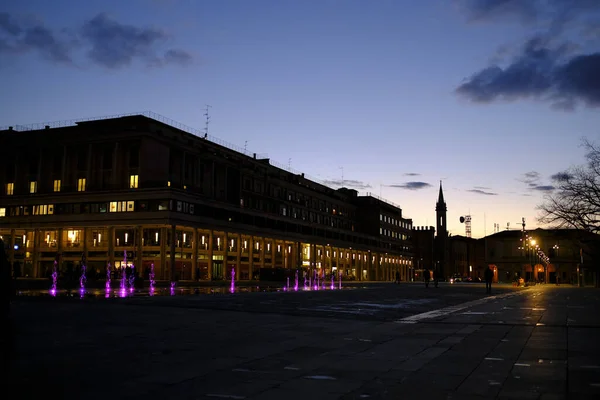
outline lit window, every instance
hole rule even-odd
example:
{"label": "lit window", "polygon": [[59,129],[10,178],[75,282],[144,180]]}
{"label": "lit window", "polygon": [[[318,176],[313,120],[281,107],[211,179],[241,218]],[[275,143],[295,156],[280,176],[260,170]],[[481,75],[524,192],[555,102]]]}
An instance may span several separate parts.
{"label": "lit window", "polygon": [[79,178],[78,181],[77,190],[81,192],[85,191],[86,189],[86,178]]}
{"label": "lit window", "polygon": [[0,208],[0,217],[5,217],[6,215],[6,208]]}
{"label": "lit window", "polygon": [[130,188],[138,188],[138,175],[130,175]]}
{"label": "lit window", "polygon": [[53,187],[54,192],[60,192],[61,190],[61,180],[54,180]]}
{"label": "lit window", "polygon": [[6,186],[6,194],[9,195],[13,195],[14,191],[14,183],[7,183]]}
{"label": "lit window", "polygon": [[33,194],[37,192],[37,181],[31,181],[30,184],[30,193]]}
{"label": "lit window", "polygon": [[110,202],[109,209],[110,212],[121,212],[134,211],[135,207],[134,206],[134,201],[117,201],[115,202]]}
{"label": "lit window", "polygon": [[168,188],[169,187],[171,186],[171,182],[169,180],[167,183]]}

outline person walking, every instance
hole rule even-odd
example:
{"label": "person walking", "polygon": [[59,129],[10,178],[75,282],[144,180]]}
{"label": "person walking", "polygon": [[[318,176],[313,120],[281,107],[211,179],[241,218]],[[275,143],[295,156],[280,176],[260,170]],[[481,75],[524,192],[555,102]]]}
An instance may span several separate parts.
{"label": "person walking", "polygon": [[431,277],[430,270],[426,269],[423,274],[424,275],[425,287],[428,288]]}
{"label": "person walking", "polygon": [[489,266],[487,267],[484,273],[484,275],[486,286],[486,294],[491,294],[491,289],[493,277],[493,272]]}

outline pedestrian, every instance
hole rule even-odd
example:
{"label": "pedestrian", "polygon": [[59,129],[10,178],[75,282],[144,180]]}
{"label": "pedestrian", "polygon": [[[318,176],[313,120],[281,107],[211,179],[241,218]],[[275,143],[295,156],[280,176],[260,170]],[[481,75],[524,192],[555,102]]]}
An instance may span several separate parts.
{"label": "pedestrian", "polygon": [[439,273],[437,269],[437,268],[433,270],[433,275],[434,287],[436,288],[438,287],[439,277]]}
{"label": "pedestrian", "polygon": [[431,275],[430,270],[426,269],[425,271],[424,269],[424,275],[425,287],[428,288],[431,277]]}
{"label": "pedestrian", "polygon": [[491,294],[491,288],[493,277],[493,272],[489,267],[487,268],[486,269],[484,275],[486,286],[486,292],[487,294]]}
{"label": "pedestrian", "polygon": [[397,271],[396,270],[395,277],[395,283],[399,284],[400,282],[400,273]]}

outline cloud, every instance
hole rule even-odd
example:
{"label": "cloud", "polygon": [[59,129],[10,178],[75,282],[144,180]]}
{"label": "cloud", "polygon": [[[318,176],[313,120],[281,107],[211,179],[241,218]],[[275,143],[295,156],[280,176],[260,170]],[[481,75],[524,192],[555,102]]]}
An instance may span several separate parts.
{"label": "cloud", "polygon": [[469,189],[471,190],[466,190],[469,192],[483,195],[494,196],[498,195],[498,193],[490,192],[479,189]]}
{"label": "cloud", "polygon": [[405,173],[402,175],[407,176],[418,176],[422,175],[420,173],[408,172],[409,173]]}
{"label": "cloud", "polygon": [[600,53],[595,48],[583,51],[585,41],[597,41],[600,36],[600,0],[461,0],[462,9],[469,21],[520,21],[539,32],[531,36],[516,50],[503,46],[490,58],[492,63],[467,77],[455,90],[456,94],[474,103],[487,104],[499,101],[513,101],[528,99],[548,102],[553,110],[572,111],[582,104],[591,108],[600,107]]}
{"label": "cloud", "polygon": [[507,18],[516,18],[525,22],[535,20],[539,12],[538,8],[535,3],[531,1],[515,0],[464,0],[460,2],[463,13],[465,13],[468,19],[473,22],[478,21],[497,20]]}
{"label": "cloud", "polygon": [[566,172],[560,172],[555,174],[554,174],[550,177],[551,179],[552,180],[556,182],[563,182],[573,178],[573,177],[570,173]]}
{"label": "cloud", "polygon": [[11,16],[11,15],[5,12],[0,12],[0,29],[12,36],[17,36],[23,31],[19,25]]}
{"label": "cloud", "polygon": [[562,27],[566,23],[580,16],[585,16],[596,11],[600,10],[600,3],[596,0],[459,0],[458,2],[461,10],[466,17],[471,22],[497,22],[514,21],[526,24],[534,24],[538,25],[544,22],[548,22],[554,27]]}
{"label": "cloud", "polygon": [[562,55],[569,51],[567,43],[554,48],[547,47],[548,42],[538,36],[529,40],[525,45],[522,52],[514,61],[504,68],[494,65],[483,69],[473,75],[455,89],[457,94],[475,103],[489,103],[499,100],[512,101],[527,98],[532,98],[551,102],[553,108],[565,110],[573,110],[580,101],[589,107],[600,107],[600,53],[572,56],[561,62]]}
{"label": "cloud", "polygon": [[475,189],[485,190],[489,190],[492,188],[481,186],[474,186]]}
{"label": "cloud", "polygon": [[360,190],[371,188],[370,184],[361,181],[355,180],[349,180],[345,179],[343,180],[326,180],[322,183],[327,186],[352,188]]}
{"label": "cloud", "polygon": [[179,65],[187,65],[193,62],[193,56],[185,50],[172,48],[165,48],[165,44],[171,39],[167,33],[160,29],[123,24],[103,13],[99,14],[85,22],[73,32],[66,29],[53,30],[44,26],[41,22],[37,22],[30,26],[19,21],[6,12],[1,12],[0,17],[0,56],[7,54],[22,54],[34,51],[39,53],[47,59],[54,62],[73,65],[77,50],[83,49],[89,60],[95,64],[110,69],[115,69],[130,66],[134,61],[141,60],[148,66],[161,67],[172,64]]}
{"label": "cloud", "polygon": [[408,182],[401,184],[395,184],[387,185],[385,186],[396,188],[398,188],[410,190],[418,190],[427,188],[433,186],[429,184],[430,183],[415,181],[410,181],[412,182]]}
{"label": "cloud", "polygon": [[[555,190],[555,186],[551,185],[546,185],[540,184],[541,177],[539,173],[535,171],[529,171],[531,172],[524,173],[522,177],[518,179],[520,181],[526,184],[530,190],[547,192]],[[558,174],[554,174],[551,178],[555,177]]]}
{"label": "cloud", "polygon": [[555,187],[551,185],[537,185],[531,188],[533,189],[533,190],[546,192],[555,190]]}
{"label": "cloud", "polygon": [[70,55],[71,47],[71,42],[68,37],[65,37],[65,32],[58,34],[38,22],[30,26],[23,26],[8,13],[2,12],[0,15],[0,54],[7,54],[14,55],[23,54],[32,51],[38,52],[46,59],[57,63],[72,64],[72,60]]}

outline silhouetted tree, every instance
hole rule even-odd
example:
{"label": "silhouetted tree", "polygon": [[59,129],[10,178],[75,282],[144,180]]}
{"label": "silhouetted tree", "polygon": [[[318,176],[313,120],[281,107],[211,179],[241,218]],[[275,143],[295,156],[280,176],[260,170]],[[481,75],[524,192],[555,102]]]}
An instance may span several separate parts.
{"label": "silhouetted tree", "polygon": [[573,228],[593,233],[600,234],[600,148],[586,139],[582,139],[582,145],[586,150],[586,161],[585,165],[574,166],[553,176],[556,186],[555,192],[545,196],[544,201],[538,208],[541,212],[539,222],[551,225],[557,228]]}
{"label": "silhouetted tree", "polygon": [[580,232],[575,239],[580,249],[583,261],[582,267],[589,268],[594,271],[594,279],[596,287],[600,287],[600,270],[598,260],[600,260],[600,147],[584,138],[582,144],[586,151],[586,164],[574,166],[563,172],[557,174],[552,177],[556,183],[556,191],[546,196],[542,204],[537,207],[541,212],[539,222],[547,224],[557,228],[574,228]]}

